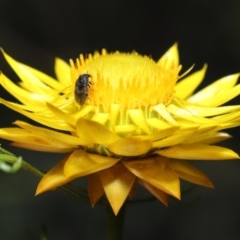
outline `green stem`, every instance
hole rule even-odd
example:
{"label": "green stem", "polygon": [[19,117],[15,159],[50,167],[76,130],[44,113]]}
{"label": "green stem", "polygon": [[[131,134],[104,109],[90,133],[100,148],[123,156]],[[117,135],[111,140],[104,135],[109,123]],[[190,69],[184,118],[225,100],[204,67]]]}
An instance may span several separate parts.
{"label": "green stem", "polygon": [[[79,191],[81,192],[81,189],[78,188],[70,184],[65,184],[67,185],[60,186],[60,189],[66,193],[67,193],[79,199],[84,200],[89,202],[89,198],[80,194]],[[22,161],[22,163],[21,168],[41,178],[45,175],[44,173],[30,164],[24,161]]]}
{"label": "green stem", "polygon": [[[80,194],[79,192],[85,193],[87,192],[82,189],[80,189],[70,184],[67,184],[60,187],[59,188],[66,193],[71,195],[79,199],[90,202],[89,201],[89,198]],[[20,168],[37,176],[41,178],[46,174],[32,165],[28,163],[23,160],[21,160],[21,163]],[[7,155],[8,154],[4,154],[2,157],[0,153],[1,158],[5,160],[3,161],[13,164],[16,162],[17,157],[10,153]],[[1,149],[1,153],[3,150],[4,149]],[[9,153],[6,151],[5,149],[6,153]]]}
{"label": "green stem", "polygon": [[107,201],[106,205],[107,215],[107,235],[106,240],[122,240],[122,234],[123,230],[124,218],[125,208],[124,210],[125,204],[122,207],[117,215],[114,215],[114,213],[109,203]]}

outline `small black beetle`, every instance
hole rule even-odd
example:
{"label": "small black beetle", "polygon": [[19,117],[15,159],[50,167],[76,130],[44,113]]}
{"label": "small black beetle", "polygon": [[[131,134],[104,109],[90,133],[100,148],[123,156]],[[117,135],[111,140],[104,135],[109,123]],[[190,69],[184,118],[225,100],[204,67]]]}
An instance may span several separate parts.
{"label": "small black beetle", "polygon": [[76,80],[74,93],[75,95],[75,99],[78,104],[83,105],[88,97],[88,91],[90,87],[91,81],[88,79],[92,76],[89,74],[81,74],[77,80]]}

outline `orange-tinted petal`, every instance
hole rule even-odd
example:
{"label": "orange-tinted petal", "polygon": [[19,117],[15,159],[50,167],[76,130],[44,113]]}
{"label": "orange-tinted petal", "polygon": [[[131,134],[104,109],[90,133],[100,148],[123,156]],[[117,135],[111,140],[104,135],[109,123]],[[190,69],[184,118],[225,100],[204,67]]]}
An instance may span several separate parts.
{"label": "orange-tinted petal", "polygon": [[175,171],[178,175],[179,177],[187,181],[200,185],[213,188],[213,185],[209,178],[202,172],[196,168],[189,164],[184,161],[180,160],[172,159],[170,159],[168,160],[171,166]]}
{"label": "orange-tinted petal", "polygon": [[95,154],[88,153],[80,149],[75,151],[74,151],[70,156],[65,164],[64,169],[64,173],[66,177],[73,179],[87,175],[97,172],[106,168],[108,168],[116,164],[119,160],[119,159],[108,157],[103,156]]}
{"label": "orange-tinted petal", "polygon": [[99,174],[101,180],[107,197],[114,212],[116,216],[117,215],[122,205],[128,196],[133,185],[136,177],[130,172],[126,168],[120,161],[119,163],[110,168],[100,171]]}
{"label": "orange-tinted petal", "polygon": [[70,181],[65,177],[63,173],[63,169],[64,165],[68,158],[67,157],[63,159],[49,171],[46,173],[37,186],[36,195],[40,194],[49,190],[53,190],[58,187],[65,184]]}
{"label": "orange-tinted petal", "polygon": [[48,145],[44,145],[34,144],[18,142],[12,142],[11,145],[17,147],[26,149],[31,150],[44,152],[59,153],[65,153],[74,151],[75,149],[74,147],[70,148],[71,147],[64,147],[58,148],[54,146]]}
{"label": "orange-tinted petal", "polygon": [[104,194],[104,190],[102,184],[102,183],[98,174],[99,173],[96,173],[89,175],[88,180],[88,195],[90,199],[92,207],[93,207],[102,196]]}
{"label": "orange-tinted petal", "polygon": [[147,182],[157,188],[179,199],[180,197],[180,187],[179,178],[166,160],[160,156],[156,156],[158,157],[151,157],[139,160],[134,160],[124,161],[123,164],[134,174],[141,179]]}
{"label": "orange-tinted petal", "polygon": [[165,205],[168,206],[169,195],[157,188],[153,186],[147,182],[143,180],[139,180],[140,183],[153,195],[160,201]]}
{"label": "orange-tinted petal", "polygon": [[129,198],[132,199],[135,195],[136,194],[139,182],[138,183],[138,178],[136,178],[131,189],[129,193]]}

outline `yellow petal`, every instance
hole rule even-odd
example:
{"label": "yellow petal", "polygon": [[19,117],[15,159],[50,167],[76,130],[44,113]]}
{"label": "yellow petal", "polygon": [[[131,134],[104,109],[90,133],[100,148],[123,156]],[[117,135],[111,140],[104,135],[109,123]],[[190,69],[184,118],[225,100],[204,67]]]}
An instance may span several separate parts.
{"label": "yellow petal", "polygon": [[37,88],[39,91],[39,87],[42,88],[48,89],[46,85],[45,84],[53,88],[61,91],[63,88],[63,86],[58,82],[54,79],[44,73],[41,72],[37,70],[19,62],[15,60],[8,55],[2,50],[2,52],[5,58],[8,63],[13,69],[22,81],[28,84],[32,85],[33,89]]}
{"label": "yellow petal", "polygon": [[79,137],[84,140],[87,141],[98,144],[107,145],[118,140],[119,138],[116,134],[112,132],[104,126],[96,122],[86,119],[81,118],[81,119],[78,120],[76,127],[77,132]]}
{"label": "yellow petal", "polygon": [[116,215],[117,215],[121,207],[129,194],[130,191],[134,183],[136,177],[130,172],[128,171],[122,163],[118,163],[112,167],[101,171],[100,170],[99,175],[101,180],[108,200],[115,214]]}
{"label": "yellow petal", "polygon": [[68,124],[64,122],[60,119],[47,117],[39,115],[22,110],[18,105],[4,100],[0,98],[0,102],[9,108],[33,120],[46,126],[48,126],[55,129],[70,131],[74,131],[74,129]]}
{"label": "yellow petal", "polygon": [[227,125],[230,124],[231,124],[231,122],[235,121],[239,122],[240,111],[236,111],[238,112],[233,112],[219,116],[218,116],[211,118],[219,123],[219,127],[221,123],[226,124],[227,124],[226,127],[227,129]]}
{"label": "yellow petal", "polygon": [[176,84],[175,89],[175,96],[182,99],[185,99],[191,96],[192,94],[202,81],[204,79],[207,68],[207,65],[205,64],[202,69],[193,73]]}
{"label": "yellow petal", "polygon": [[35,107],[41,106],[43,105],[45,101],[50,100],[53,98],[47,94],[39,94],[35,92],[29,92],[23,89],[15,84],[10,80],[2,73],[0,73],[0,79],[1,85],[17,99],[23,103],[26,104],[32,104],[32,101],[34,101],[35,105]]}
{"label": "yellow petal", "polygon": [[131,133],[135,132],[137,130],[137,126],[133,124],[128,124],[130,125],[119,125],[115,126],[114,131],[115,129],[115,133],[120,133],[124,134]]}
{"label": "yellow petal", "polygon": [[62,83],[64,86],[68,86],[71,85],[70,68],[70,64],[69,66],[66,62],[59,58],[55,58],[55,64],[54,68],[57,78],[61,84]]}
{"label": "yellow petal", "polygon": [[240,106],[239,105],[235,106],[227,106],[212,108],[206,107],[202,107],[194,105],[187,105],[185,108],[185,109],[193,114],[193,115],[203,117],[210,116],[214,116],[228,113],[240,110]]}
{"label": "yellow petal", "polygon": [[54,146],[48,145],[43,145],[27,143],[18,142],[15,142],[11,143],[12,146],[26,149],[31,150],[44,152],[55,153],[65,153],[74,151],[77,148],[73,147],[63,147],[59,148]]}
{"label": "yellow petal", "polygon": [[233,137],[227,133],[226,133],[221,132],[215,135],[211,135],[213,136],[203,139],[199,140],[201,141],[196,141],[196,143],[207,144],[212,144],[221,142],[229,139]]}
{"label": "yellow petal", "polygon": [[179,56],[178,49],[178,45],[176,42],[174,45],[170,47],[164,55],[158,60],[157,64],[159,65],[160,61],[161,61],[165,58],[174,59],[174,60],[177,66],[179,63]]}
{"label": "yellow petal", "polygon": [[168,123],[165,121],[158,118],[150,118],[148,119],[147,120],[148,125],[150,125],[150,126],[155,128],[159,130],[172,129],[180,128],[177,126],[172,126],[172,124]]}
{"label": "yellow petal", "polygon": [[153,195],[160,201],[165,205],[168,206],[169,195],[157,188],[146,182],[142,180],[139,180],[140,183]]}
{"label": "yellow petal", "polygon": [[119,159],[108,157],[103,156],[95,154],[88,153],[80,149],[79,150],[75,150],[70,156],[65,164],[64,169],[64,173],[66,177],[73,179],[94,173],[99,171],[110,167],[116,164],[119,160]]}
{"label": "yellow petal", "polygon": [[187,181],[200,185],[207,187],[213,188],[213,185],[209,178],[202,172],[196,168],[182,160],[181,160],[170,159],[168,160],[171,166],[175,171],[178,175],[179,177]]}
{"label": "yellow petal", "polygon": [[146,119],[142,110],[140,109],[129,109],[128,112],[130,117],[134,124],[135,124],[145,132],[145,133],[150,134],[151,132],[148,125],[146,121]]}
{"label": "yellow petal", "polygon": [[94,106],[86,105],[82,107],[75,113],[71,115],[76,119],[76,121],[81,118],[87,115],[94,110],[95,107]]}
{"label": "yellow petal", "polygon": [[[30,133],[30,132],[23,129],[17,128],[3,128],[1,129],[0,130],[0,136],[1,138],[24,144],[25,144],[25,146],[37,145],[43,149],[56,149],[56,152],[65,152],[70,150],[76,148],[76,146],[64,143],[56,139],[53,139],[48,136],[41,136],[37,134]],[[32,149],[34,148],[29,148]]]}
{"label": "yellow petal", "polygon": [[62,111],[58,108],[51,104],[47,102],[46,101],[46,105],[49,110],[57,117],[63,120],[67,123],[72,124],[70,125],[75,126],[76,122],[76,120],[70,115]]}
{"label": "yellow petal", "polygon": [[110,144],[108,147],[109,150],[114,153],[121,156],[138,156],[146,153],[150,151],[152,147],[152,141],[150,140],[142,140],[135,138],[122,138]]}
{"label": "yellow petal", "polygon": [[110,106],[110,110],[109,117],[110,123],[112,128],[115,129],[115,127],[117,120],[120,110],[120,104],[111,104]]}
{"label": "yellow petal", "polygon": [[196,143],[207,144],[211,144],[223,141],[231,138],[231,135],[227,134],[229,133],[219,132],[211,132],[209,133],[197,135],[193,137],[187,141],[185,142],[190,143]]}
{"label": "yellow petal", "polygon": [[222,97],[224,97],[224,94],[230,90],[236,83],[239,77],[239,74],[232,74],[234,75],[229,75],[218,80],[211,84],[206,87],[189,98],[188,97],[188,101],[192,103],[197,103],[198,105],[212,107],[218,106],[216,105],[211,103]]}
{"label": "yellow petal", "polygon": [[187,132],[182,132],[176,133],[170,136],[158,141],[154,142],[153,143],[153,148],[160,148],[175,145],[184,142],[188,139],[193,135],[194,135],[195,131],[185,131]]}
{"label": "yellow petal", "polygon": [[92,207],[95,205],[102,196],[104,194],[104,190],[99,176],[98,173],[94,173],[94,174],[89,175],[88,180],[88,195],[90,199]]}
{"label": "yellow petal", "polygon": [[199,123],[209,123],[207,124],[213,123],[217,123],[214,119],[201,117],[197,115],[198,116],[195,116],[189,111],[177,106],[173,104],[169,104],[167,108],[168,112],[181,118],[184,119],[194,122]]}
{"label": "yellow petal", "polygon": [[238,154],[231,150],[223,147],[209,145],[199,144],[181,144],[179,145],[173,146],[165,149],[156,151],[158,154],[171,158],[175,158],[189,160],[224,160],[235,159],[239,159],[239,158]]}
{"label": "yellow petal", "polygon": [[109,113],[95,113],[91,119],[91,121],[93,121],[101,124],[104,125],[107,121],[109,117]]}
{"label": "yellow petal", "polygon": [[217,94],[211,98],[206,99],[200,102],[199,104],[203,106],[205,106],[216,107],[221,105],[229,101],[234,98],[240,94],[240,84],[238,84],[238,85],[227,91],[227,89],[223,94],[223,91],[221,95],[219,94]]}
{"label": "yellow petal", "polygon": [[160,116],[161,117],[167,121],[169,123],[175,126],[179,125],[178,124],[175,119],[174,119],[166,108],[167,107],[163,104],[160,104],[153,107],[153,108]]}
{"label": "yellow petal", "polygon": [[17,125],[20,127],[40,136],[57,140],[70,145],[77,145],[75,146],[82,145],[86,145],[90,143],[88,142],[87,142],[77,137],[71,136],[72,135],[62,133],[44,128],[40,127],[37,127],[21,121],[17,121],[13,123]]}
{"label": "yellow petal", "polygon": [[171,135],[175,132],[176,132],[177,128],[178,129],[180,128],[176,126],[171,126],[171,127],[164,129],[161,130],[148,135],[143,135],[137,136],[135,137],[134,135],[134,138],[142,140],[147,140],[156,141],[160,139],[164,138]]}
{"label": "yellow petal", "polygon": [[166,160],[160,156],[156,156],[158,157],[144,158],[146,159],[135,160],[123,161],[123,163],[133,174],[157,188],[168,194],[169,194],[179,199],[180,197],[180,187],[179,178]]}
{"label": "yellow petal", "polygon": [[63,172],[63,168],[65,163],[67,159],[67,157],[63,159],[49,171],[46,173],[37,186],[36,195],[40,194],[49,190],[52,190],[62,185],[63,185],[70,181],[64,176]]}

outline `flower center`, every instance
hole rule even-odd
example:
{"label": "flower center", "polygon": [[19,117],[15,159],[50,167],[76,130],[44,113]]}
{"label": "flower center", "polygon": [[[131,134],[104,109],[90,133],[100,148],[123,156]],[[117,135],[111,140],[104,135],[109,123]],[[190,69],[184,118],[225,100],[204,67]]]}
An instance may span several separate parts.
{"label": "flower center", "polygon": [[108,111],[111,104],[119,104],[124,109],[133,109],[145,107],[150,107],[161,103],[168,104],[171,100],[175,84],[178,78],[178,73],[180,69],[172,59],[165,58],[157,63],[147,56],[142,56],[135,53],[121,53],[117,52],[109,54],[108,55],[104,49],[101,55],[97,53],[85,59],[81,54],[75,65],[71,60],[72,80],[75,87],[75,82],[79,77],[81,75],[87,73],[91,75],[90,80],[92,84],[88,87],[88,100],[85,104],[103,107],[104,111]]}

